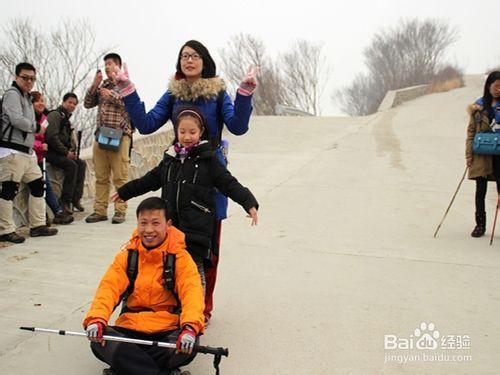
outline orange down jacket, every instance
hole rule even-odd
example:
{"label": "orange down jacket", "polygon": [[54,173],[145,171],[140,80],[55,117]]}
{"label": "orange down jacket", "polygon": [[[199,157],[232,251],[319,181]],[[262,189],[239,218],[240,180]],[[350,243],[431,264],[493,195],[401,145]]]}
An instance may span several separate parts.
{"label": "orange down jacket", "polygon": [[[140,312],[127,312],[119,316],[115,323],[117,326],[150,334],[177,329],[183,325],[188,324],[200,334],[204,329],[204,300],[200,277],[196,266],[191,257],[185,248],[184,234],[171,225],[167,230],[167,236],[164,242],[158,247],[149,251],[143,247],[136,229],[127,245],[119,252],[101,280],[90,309],[83,323],[84,328],[95,322],[101,322],[107,325],[114,308],[118,304],[120,297],[128,287],[129,281],[127,274],[128,251],[131,249],[139,251],[138,264],[138,273],[134,286],[134,290],[127,300],[127,307],[132,310]],[[163,287],[163,260],[166,253],[176,253],[175,272],[175,289],[182,306],[181,315],[172,313],[177,304],[174,295]]]}

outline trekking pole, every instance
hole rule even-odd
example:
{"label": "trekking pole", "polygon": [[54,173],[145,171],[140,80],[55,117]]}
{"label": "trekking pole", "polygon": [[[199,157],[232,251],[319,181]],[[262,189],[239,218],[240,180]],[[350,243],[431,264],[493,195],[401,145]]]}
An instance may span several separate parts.
{"label": "trekking pole", "polygon": [[439,230],[445,219],[451,207],[460,188],[465,178],[468,168],[468,166],[467,166],[460,181],[456,190],[447,208],[443,217],[436,230],[434,234],[434,238],[436,238],[437,235]]}
{"label": "trekking pole", "polygon": [[[176,349],[176,344],[167,342],[154,341],[122,337],[109,335],[103,335],[103,341],[114,341],[134,344],[143,345],[163,347],[172,349]],[[219,366],[222,356],[228,357],[229,353],[228,349],[220,347],[216,348],[207,346],[195,345],[193,350],[198,353],[214,355],[214,366],[218,375],[219,373]],[[34,332],[40,332],[71,336],[87,337],[86,332],[77,332],[62,330],[42,328],[32,327],[20,327],[21,330],[26,330]]]}
{"label": "trekking pole", "polygon": [[494,235],[496,224],[497,218],[499,207],[498,199],[497,198],[497,203],[493,226],[490,241],[490,246],[492,245],[493,241]]}
{"label": "trekking pole", "polygon": [[76,155],[77,159],[80,159],[80,154],[82,138],[82,130],[78,130],[77,135],[77,146]]}

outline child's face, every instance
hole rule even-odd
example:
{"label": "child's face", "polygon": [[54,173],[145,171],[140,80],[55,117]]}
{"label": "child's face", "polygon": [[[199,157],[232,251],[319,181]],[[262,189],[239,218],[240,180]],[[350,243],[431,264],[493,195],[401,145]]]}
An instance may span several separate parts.
{"label": "child's face", "polygon": [[197,143],[200,141],[202,133],[200,126],[200,124],[198,120],[192,117],[184,117],[179,121],[177,133],[177,137],[180,143],[184,147],[188,147]]}

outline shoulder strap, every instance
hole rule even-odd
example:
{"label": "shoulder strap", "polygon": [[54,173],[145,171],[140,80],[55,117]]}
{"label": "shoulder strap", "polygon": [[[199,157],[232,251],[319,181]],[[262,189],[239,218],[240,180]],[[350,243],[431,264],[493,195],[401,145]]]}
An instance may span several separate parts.
{"label": "shoulder strap", "polygon": [[121,296],[119,301],[115,308],[122,302],[122,314],[126,307],[126,303],[129,296],[133,293],[134,289],[135,281],[137,277],[138,271],[138,254],[139,254],[138,250],[132,249],[128,249],[127,270],[127,276],[129,280],[129,285],[125,291]]}
{"label": "shoulder strap", "polygon": [[224,123],[223,112],[223,104],[225,92],[225,90],[221,90],[218,95],[217,98],[217,106],[216,106],[218,122],[218,146],[220,145],[222,138],[222,132]]}
{"label": "shoulder strap", "polygon": [[169,253],[164,257],[164,269],[163,273],[164,285],[165,290],[171,292],[175,299],[177,304],[176,308],[174,309],[174,313],[179,313],[181,308],[181,304],[177,294],[175,290],[175,267],[176,255]]}
{"label": "shoulder strap", "polygon": [[175,100],[175,96],[174,96],[171,91],[170,93],[167,105],[167,109],[170,114],[171,120],[173,116],[173,108]]}

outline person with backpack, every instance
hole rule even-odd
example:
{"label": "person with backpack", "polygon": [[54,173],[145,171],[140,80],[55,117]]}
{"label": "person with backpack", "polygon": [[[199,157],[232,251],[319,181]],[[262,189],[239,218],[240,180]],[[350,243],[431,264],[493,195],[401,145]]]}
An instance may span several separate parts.
{"label": "person with backpack", "polygon": [[70,120],[72,115],[78,104],[78,96],[71,92],[64,95],[62,103],[59,107],[48,114],[48,120],[49,124],[46,133],[46,141],[48,145],[47,160],[52,166],[62,169],[64,173],[64,180],[62,188],[61,198],[64,212],[70,216],[74,210],[82,212],[85,210],[81,203],[85,179],[86,163],[77,157],[76,148],[77,148],[73,125]]}
{"label": "person with backpack", "polygon": [[44,182],[33,147],[37,128],[36,120],[30,94],[36,80],[36,67],[24,61],[15,67],[15,79],[10,87],[4,94],[2,102],[0,149],[0,181],[2,185],[0,196],[0,240],[15,243],[21,243],[25,241],[24,237],[16,233],[16,227],[13,220],[13,201],[18,192],[20,183],[24,182],[28,185],[30,192],[28,201],[30,236],[34,237],[41,236],[51,236],[57,234],[58,230],[47,226],[45,215],[46,209],[44,197]]}
{"label": "person with backpack", "polygon": [[33,91],[31,94],[38,130],[35,136],[34,149],[37,156],[38,165],[44,177],[45,187],[45,201],[52,211],[54,215],[53,224],[69,224],[74,221],[74,217],[64,211],[59,203],[58,199],[54,193],[51,184],[49,180],[44,162],[48,148],[45,138],[46,130],[48,126],[48,122],[46,114],[47,110],[46,109],[44,97],[39,91]]}
{"label": "person with backpack", "polygon": [[[157,197],[151,197],[142,201],[136,209],[137,227],[129,241],[116,256],[101,280],[90,309],[83,322],[83,326],[91,343],[91,348],[95,356],[112,367],[106,373],[131,374],[180,374],[179,368],[191,362],[195,356],[193,349],[199,335],[204,332],[203,293],[197,268],[187,252],[183,233],[170,224],[167,202]],[[103,344],[103,335],[125,336],[131,338],[176,343],[177,350],[159,347],[109,341]],[[110,316],[121,301],[123,307],[113,327],[109,325]]]}
{"label": "person with backpack", "polygon": [[[116,70],[115,79],[122,95],[125,107],[138,131],[142,134],[150,134],[162,127],[182,105],[192,105],[198,107],[205,114],[208,124],[208,138],[218,159],[223,166],[227,166],[227,146],[222,148],[221,141],[222,131],[225,124],[228,131],[235,135],[244,135],[248,130],[249,121],[252,110],[252,96],[257,87],[256,70],[250,68],[247,74],[240,83],[236,93],[236,97],[233,104],[222,79],[216,75],[216,65],[207,48],[197,40],[189,40],[181,47],[178,55],[175,76],[169,81],[168,89],[159,100],[153,109],[146,113],[145,107],[128,75],[126,65],[123,70]],[[216,203],[216,220],[212,242],[216,245],[213,249],[211,263],[211,267],[206,270],[207,285],[205,302],[206,306],[205,316],[209,321],[213,307],[213,294],[215,286],[220,249],[221,231],[221,221],[227,217],[227,197],[217,191],[215,195]]]}
{"label": "person with backpack", "polygon": [[173,225],[183,231],[186,237],[187,250],[192,256],[197,266],[205,290],[205,263],[209,261],[216,244],[213,243],[213,232],[215,228],[215,208],[214,189],[216,188],[242,206],[252,220],[252,225],[257,224],[258,218],[257,214],[258,204],[250,190],[242,186],[218,160],[210,146],[207,122],[202,113],[197,107],[187,106],[179,108],[179,112],[174,116],[175,143],[166,152],[160,164],[141,178],[131,181],[120,188],[111,199],[125,201],[133,197],[162,188],[161,196],[167,203],[169,216],[173,221]]}
{"label": "person with backpack", "polygon": [[492,180],[496,181],[496,185],[498,197],[498,202],[500,205],[500,155],[487,155],[473,154],[472,144],[476,133],[493,131],[500,132],[500,71],[493,71],[487,76],[484,87],[483,96],[476,100],[473,104],[468,106],[469,120],[467,130],[466,148],[465,153],[468,170],[468,178],[476,181],[475,204],[475,218],[476,224],[471,234],[472,237],[479,237],[483,236],[486,230],[486,222],[485,201],[488,180]]}

